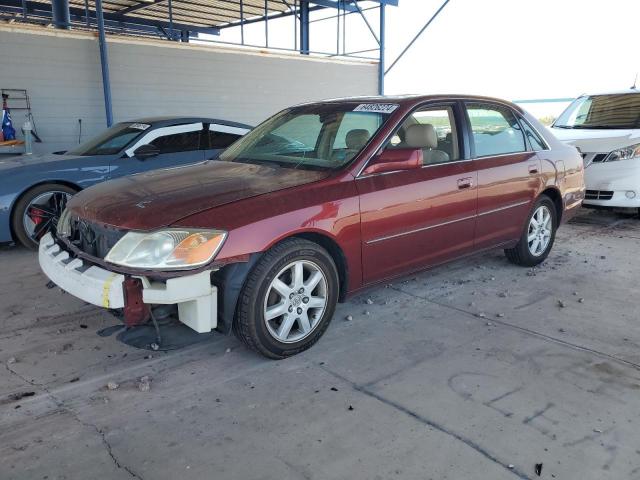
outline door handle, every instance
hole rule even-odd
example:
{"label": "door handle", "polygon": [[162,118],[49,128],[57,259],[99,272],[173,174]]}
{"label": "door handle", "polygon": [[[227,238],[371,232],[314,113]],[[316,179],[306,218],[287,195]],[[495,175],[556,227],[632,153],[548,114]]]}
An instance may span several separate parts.
{"label": "door handle", "polygon": [[534,164],[528,166],[528,170],[530,174],[537,174],[539,171],[538,166]]}
{"label": "door handle", "polygon": [[464,189],[471,188],[473,185],[472,178],[470,177],[465,177],[467,178],[462,178],[457,180],[458,189]]}

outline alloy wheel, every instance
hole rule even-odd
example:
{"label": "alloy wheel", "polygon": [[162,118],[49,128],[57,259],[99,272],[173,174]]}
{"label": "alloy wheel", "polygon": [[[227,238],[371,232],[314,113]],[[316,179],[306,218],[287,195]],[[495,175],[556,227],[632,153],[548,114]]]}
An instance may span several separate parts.
{"label": "alloy wheel", "polygon": [[536,209],[529,222],[527,239],[529,251],[532,255],[537,257],[542,255],[546,250],[551,240],[553,224],[551,212],[546,205],[541,205]]}
{"label": "alloy wheel", "polygon": [[310,335],[319,324],[327,305],[327,280],[323,271],[314,262],[303,260],[298,260],[287,265],[277,274],[267,289],[264,301],[264,319],[268,330],[271,336],[282,343],[292,343],[300,341]]}
{"label": "alloy wheel", "polygon": [[69,193],[60,191],[48,191],[37,196],[28,204],[23,217],[23,223],[24,229],[28,236],[34,241],[38,243],[44,234],[48,232],[52,227],[56,227],[61,214],[66,206],[67,201],[72,197]]}

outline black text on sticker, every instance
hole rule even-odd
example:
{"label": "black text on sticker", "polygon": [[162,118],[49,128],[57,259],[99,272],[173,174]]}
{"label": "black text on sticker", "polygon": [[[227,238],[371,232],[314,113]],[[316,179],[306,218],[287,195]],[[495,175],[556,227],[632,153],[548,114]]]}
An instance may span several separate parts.
{"label": "black text on sticker", "polygon": [[389,114],[393,112],[394,110],[398,108],[398,104],[360,104],[352,111],[357,112],[363,112],[382,113]]}

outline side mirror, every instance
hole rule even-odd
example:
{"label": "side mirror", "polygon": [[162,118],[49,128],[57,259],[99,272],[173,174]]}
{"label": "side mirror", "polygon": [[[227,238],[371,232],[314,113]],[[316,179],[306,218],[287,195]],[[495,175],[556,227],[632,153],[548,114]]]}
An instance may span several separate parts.
{"label": "side mirror", "polygon": [[142,160],[156,156],[160,154],[160,150],[156,147],[150,144],[146,144],[139,147],[134,151],[134,155],[137,159]]}
{"label": "side mirror", "polygon": [[371,160],[363,172],[365,175],[369,174],[394,171],[416,169],[421,167],[423,163],[423,154],[421,149],[416,149],[403,148],[399,149],[386,149],[381,152]]}

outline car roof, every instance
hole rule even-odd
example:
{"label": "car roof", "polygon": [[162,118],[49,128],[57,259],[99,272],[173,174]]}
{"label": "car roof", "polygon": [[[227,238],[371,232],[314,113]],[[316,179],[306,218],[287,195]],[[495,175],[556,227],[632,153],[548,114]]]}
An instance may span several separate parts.
{"label": "car roof", "polygon": [[403,94],[405,95],[363,96],[357,96],[328,99],[317,102],[309,102],[300,105],[307,105],[327,103],[348,103],[357,102],[380,103],[397,103],[402,105],[412,107],[430,101],[439,101],[460,100],[499,103],[506,105],[518,111],[524,111],[521,107],[513,103],[503,99],[493,97],[464,94],[434,94],[430,95],[418,94]]}
{"label": "car roof", "polygon": [[157,116],[153,117],[146,117],[120,122],[118,123],[142,123],[149,124],[153,126],[166,126],[178,124],[203,122],[204,123],[211,123],[233,127],[252,129],[253,127],[249,125],[237,122],[206,117],[190,117],[168,116]]}

